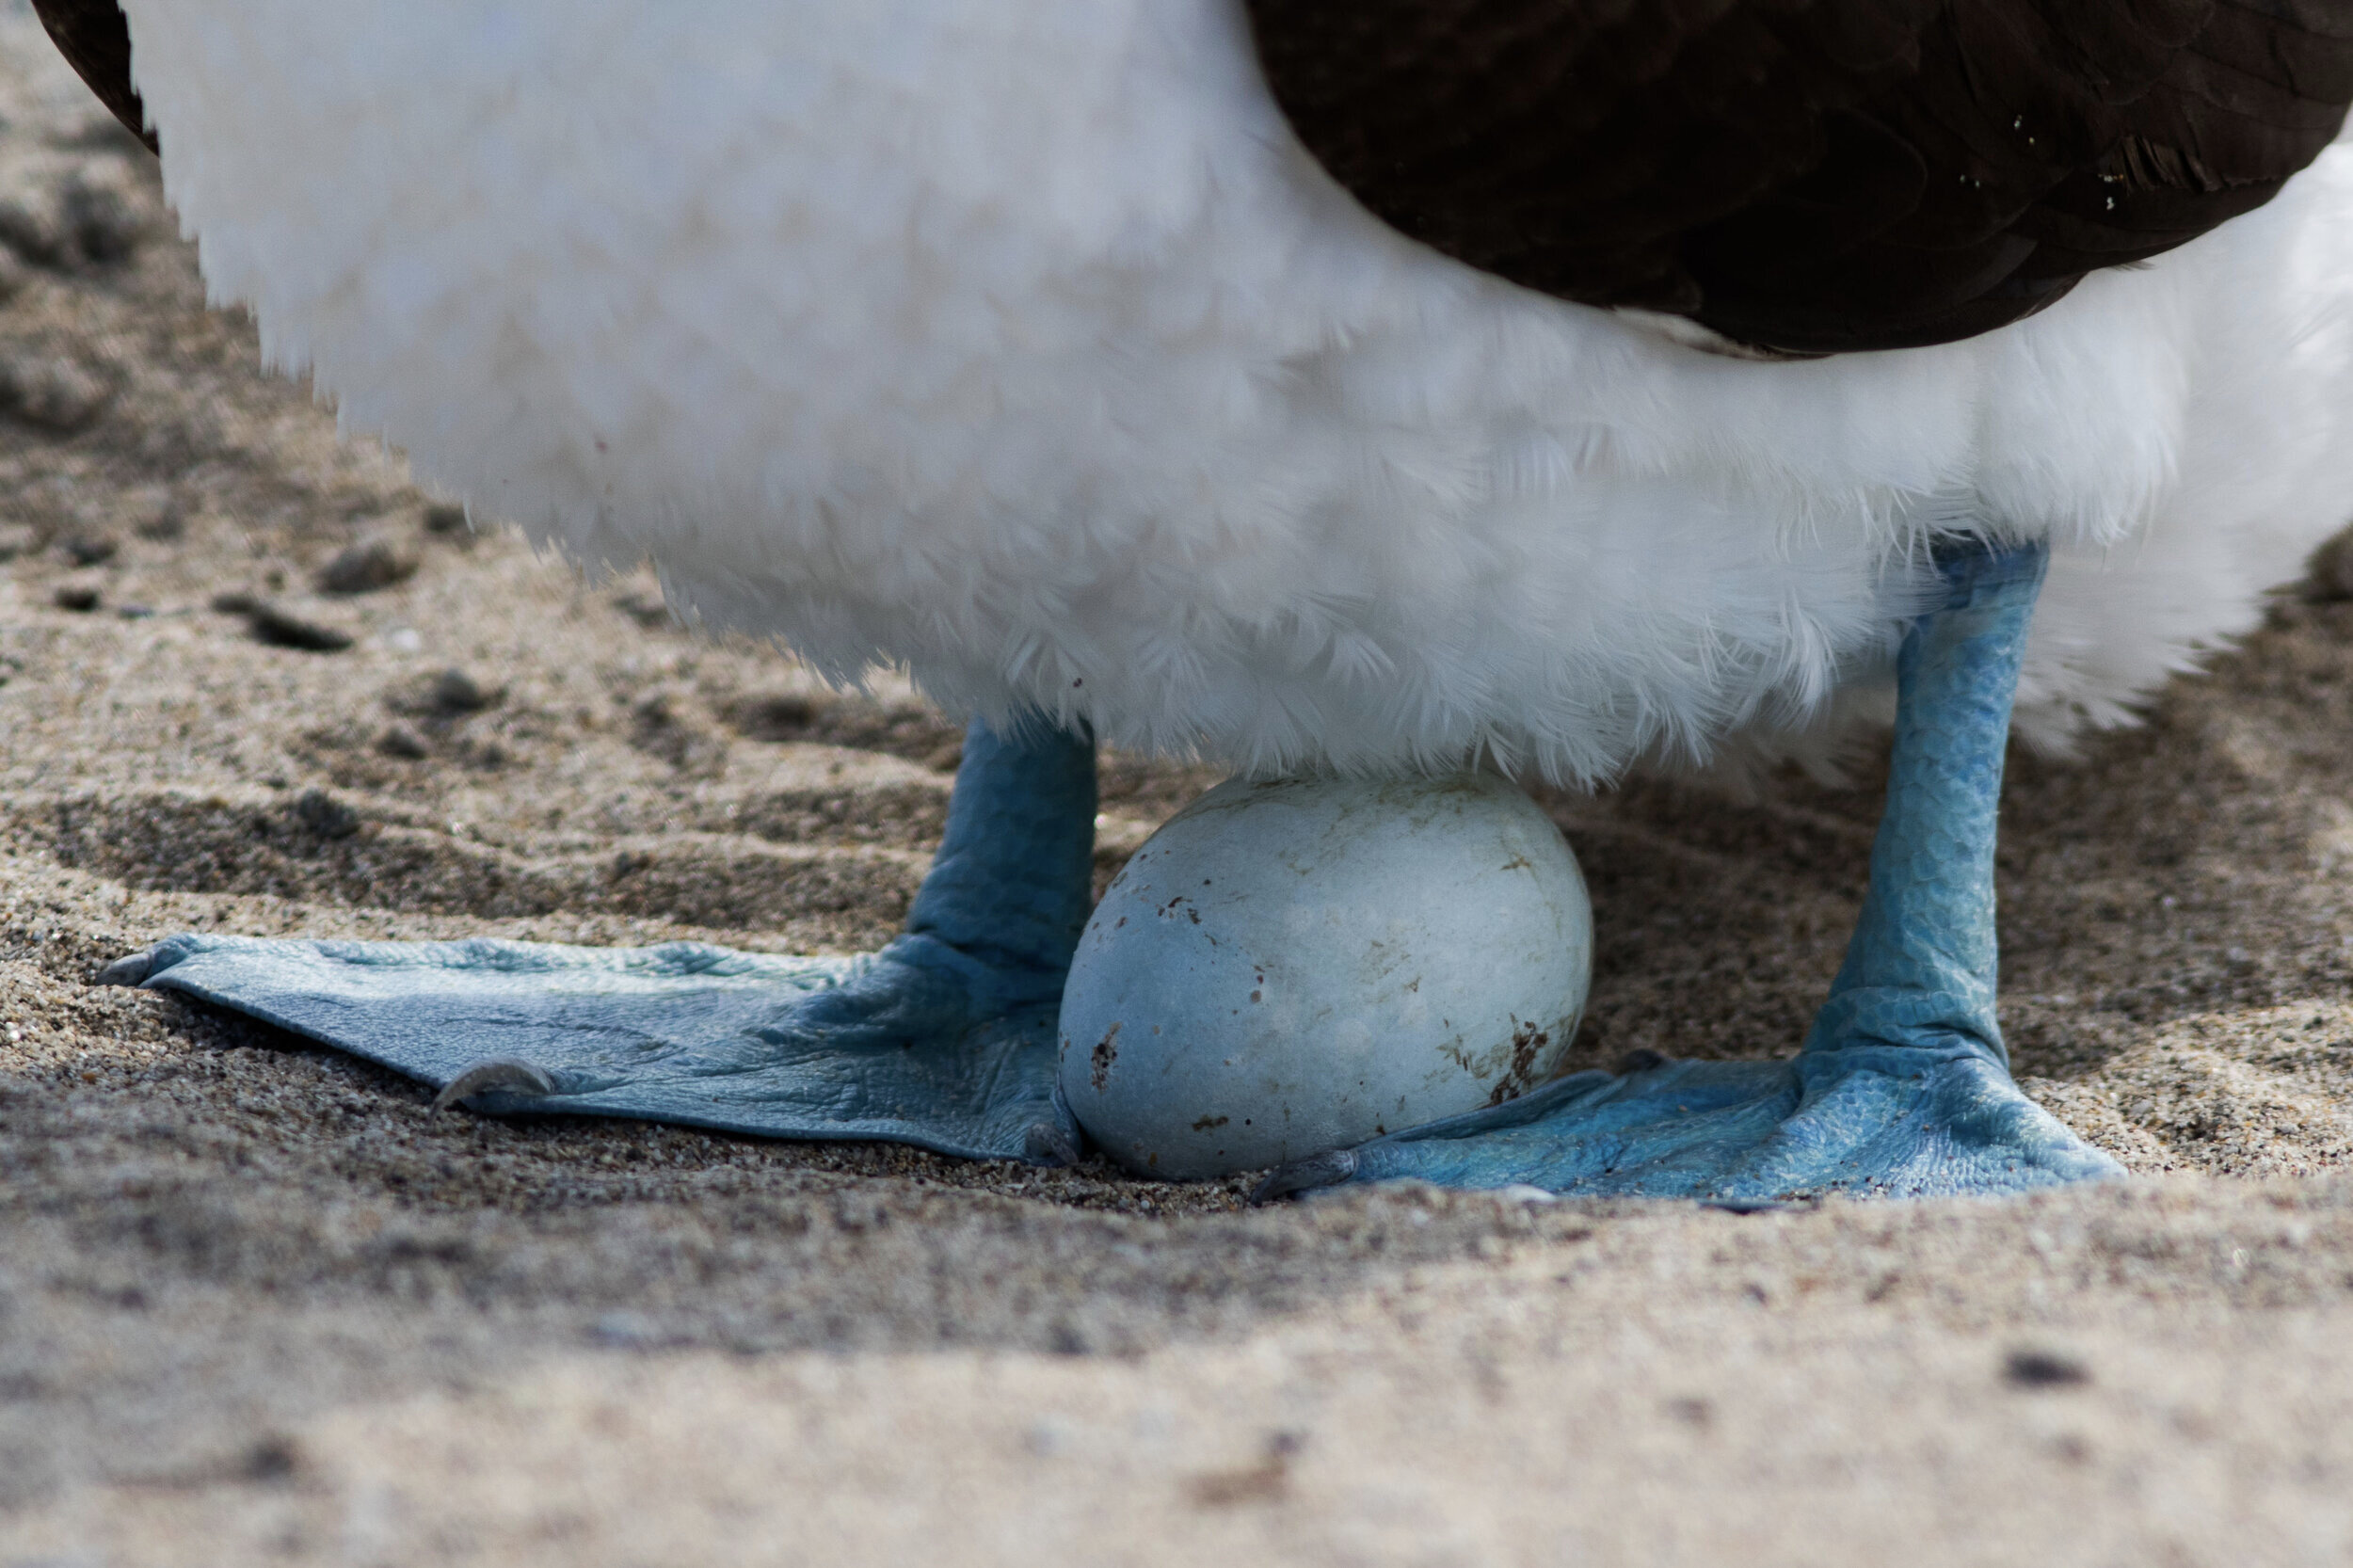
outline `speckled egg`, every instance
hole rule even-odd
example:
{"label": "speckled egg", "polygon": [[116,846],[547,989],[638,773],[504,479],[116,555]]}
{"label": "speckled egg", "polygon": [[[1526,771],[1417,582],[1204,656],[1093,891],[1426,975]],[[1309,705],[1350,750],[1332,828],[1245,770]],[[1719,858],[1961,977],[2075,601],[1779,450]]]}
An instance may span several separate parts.
{"label": "speckled egg", "polygon": [[1552,1075],[1575,1032],[1591,979],[1591,910],[1581,873],[1559,829],[1523,792],[1497,776],[1465,775],[1433,780],[1228,780],[1185,808],[1132,856],[1083,932],[1066,985],[1060,1022],[1060,1085],[1088,1136],[1131,1171],[1167,1178],[1200,1178],[1261,1168],[1514,1097]]}

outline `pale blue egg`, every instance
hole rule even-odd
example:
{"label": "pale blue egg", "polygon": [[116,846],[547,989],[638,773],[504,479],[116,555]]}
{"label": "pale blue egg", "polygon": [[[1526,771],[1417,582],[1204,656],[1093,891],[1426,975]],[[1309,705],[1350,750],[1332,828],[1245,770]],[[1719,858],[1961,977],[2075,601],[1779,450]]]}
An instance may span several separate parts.
{"label": "pale blue egg", "polygon": [[1590,902],[1575,858],[1555,824],[1514,785],[1488,775],[1433,779],[1227,781],[1184,809],[1136,852],[1104,896],[1080,939],[1061,1012],[1061,1087],[1082,1128],[1119,1162],[1142,1174],[1189,1179],[1258,1169],[1516,1096],[1554,1074],[1573,1036],[1589,990],[1592,941]]}

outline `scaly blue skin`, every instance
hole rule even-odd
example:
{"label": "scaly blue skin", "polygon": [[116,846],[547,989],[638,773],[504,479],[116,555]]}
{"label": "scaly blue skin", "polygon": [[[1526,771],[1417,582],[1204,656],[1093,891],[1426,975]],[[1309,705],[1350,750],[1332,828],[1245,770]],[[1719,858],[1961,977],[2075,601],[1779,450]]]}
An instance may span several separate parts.
{"label": "scaly blue skin", "polygon": [[976,723],[968,732],[941,847],[900,936],[877,953],[852,959],[779,958],[696,944],[615,950],[486,940],[445,943],[282,942],[189,934],[112,966],[102,980],[170,989],[246,1013],[422,1080],[485,1111],[629,1116],[786,1138],[900,1141],[970,1159],[1075,1159],[1079,1130],[1056,1095],[1056,1024],[1063,981],[1090,908],[1096,777],[1092,742],[1056,733],[1008,742]]}
{"label": "scaly blue skin", "polygon": [[1828,999],[1797,1057],[1781,1063],[1674,1061],[1621,1077],[1596,1071],[1561,1079],[1513,1102],[1300,1161],[1270,1176],[1263,1196],[1342,1183],[1413,1177],[1467,1189],[1527,1184],[1560,1192],[1693,1197],[1744,1205],[1833,1192],[1904,1196],[2009,1192],[2123,1174],[2114,1160],[2086,1144],[2016,1090],[1997,1022],[1994,850],[2004,755],[2019,664],[2047,556],[2040,547],[1993,552],[1970,544],[1939,555],[1947,598],[1914,625],[1898,655],[1899,705],[1888,790],[1864,910]]}
{"label": "scaly blue skin", "polygon": [[[1062,735],[1007,742],[976,724],[969,733],[941,850],[901,936],[878,953],[845,961],[776,958],[692,944],[609,951],[502,941],[386,945],[182,936],[114,967],[105,979],[168,988],[239,1010],[434,1083],[483,1109],[641,1117],[798,1139],[888,1139],[970,1158],[1071,1159],[1079,1132],[1055,1095],[1055,1023],[1062,984],[1087,913],[1096,790],[1091,744]],[[1910,1195],[2009,1192],[2121,1173],[2015,1090],[1995,1017],[1993,851],[2003,755],[2018,664],[2045,558],[2038,549],[1992,553],[1973,546],[1940,561],[1950,595],[1908,635],[1899,663],[1900,708],[1888,795],[1864,913],[1829,1000],[1798,1057],[1779,1063],[1673,1062],[1627,1076],[1581,1073],[1507,1104],[1299,1162],[1269,1178],[1267,1196],[1342,1182],[1417,1177],[1443,1184],[1761,1202],[1829,1191]]]}

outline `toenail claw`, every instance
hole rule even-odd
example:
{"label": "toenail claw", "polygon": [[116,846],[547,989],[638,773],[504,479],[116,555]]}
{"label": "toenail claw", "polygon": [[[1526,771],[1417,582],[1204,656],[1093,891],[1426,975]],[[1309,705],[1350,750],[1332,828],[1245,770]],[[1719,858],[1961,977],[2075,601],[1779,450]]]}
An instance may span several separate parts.
{"label": "toenail claw", "polygon": [[1355,1173],[1359,1161],[1354,1151],[1345,1149],[1329,1151],[1288,1163],[1273,1171],[1252,1193],[1250,1202],[1256,1206],[1345,1182]]}
{"label": "toenail claw", "polygon": [[100,970],[91,982],[94,985],[134,987],[139,986],[146,981],[153,968],[154,949],[150,947],[114,960]]}
{"label": "toenail claw", "polygon": [[477,1062],[465,1068],[438,1094],[429,1109],[436,1113],[461,1100],[493,1091],[544,1096],[556,1092],[557,1084],[552,1076],[534,1064],[512,1058],[494,1058]]}

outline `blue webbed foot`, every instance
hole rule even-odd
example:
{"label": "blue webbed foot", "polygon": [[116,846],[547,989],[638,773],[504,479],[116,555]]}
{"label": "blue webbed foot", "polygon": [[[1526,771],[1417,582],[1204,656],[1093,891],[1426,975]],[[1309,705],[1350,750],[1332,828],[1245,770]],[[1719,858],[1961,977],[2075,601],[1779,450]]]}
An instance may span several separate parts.
{"label": "blue webbed foot", "polygon": [[1972,1055],[1898,1061],[1904,1050],[1809,1053],[1776,1063],[1678,1061],[1624,1076],[1596,1071],[1562,1078],[1514,1101],[1305,1160],[1273,1174],[1259,1191],[1261,1201],[1336,1184],[1416,1178],[1445,1186],[1487,1189],[1524,1185],[1567,1193],[1766,1201],[1830,1193],[1909,1197],[2014,1192],[2118,1175],[2121,1169],[2022,1095],[2005,1071]]}
{"label": "blue webbed foot", "polygon": [[968,736],[942,846],[901,936],[876,953],[839,959],[782,958],[684,942],[635,950],[483,940],[439,943],[283,941],[184,935],[110,967],[101,980],[167,988],[235,1009],[423,1080],[441,1090],[437,1106],[461,1101],[485,1112],[608,1115],[660,1120],[777,1137],[904,1142],[970,1159],[1075,1160],[1079,1130],[1055,1093],[1057,1013],[1064,977],[1088,909],[1096,791],[1092,743],[1062,734],[1008,743],[976,723]]}
{"label": "blue webbed foot", "polygon": [[2040,548],[2000,551],[1966,543],[1939,557],[1947,597],[1914,624],[1898,657],[1899,705],[1886,807],[1872,856],[1870,891],[1833,989],[1798,1056],[1783,1062],[1661,1062],[1621,1076],[1591,1071],[1558,1080],[1512,1102],[1318,1156],[1275,1172],[1259,1190],[1262,1200],[1332,1185],[1412,1177],[1456,1187],[1537,1186],[1552,1192],[1757,1201],[1832,1192],[1913,1196],[2003,1192],[2121,1175],[2121,1168],[2028,1100],[2013,1084],[1995,1016],[1993,852],[2003,755],[2020,657],[2045,559]]}

